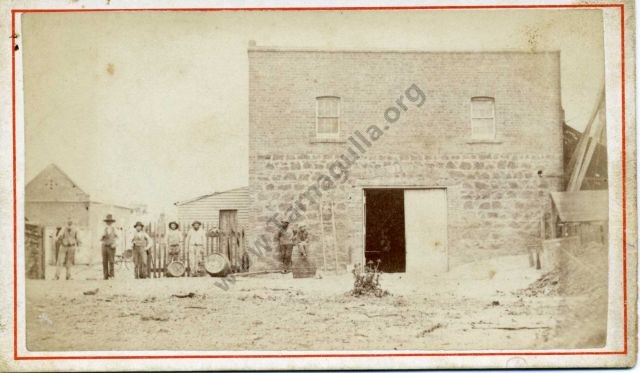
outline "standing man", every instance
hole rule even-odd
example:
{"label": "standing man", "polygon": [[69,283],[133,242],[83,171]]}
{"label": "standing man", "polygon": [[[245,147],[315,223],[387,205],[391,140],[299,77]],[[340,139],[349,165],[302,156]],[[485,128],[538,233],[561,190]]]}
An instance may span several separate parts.
{"label": "standing man", "polygon": [[293,249],[294,241],[294,236],[293,232],[289,228],[289,222],[287,219],[283,219],[281,223],[281,229],[277,233],[275,239],[279,246],[283,269],[282,273],[286,273],[290,272],[291,268],[291,257]]}
{"label": "standing man", "polygon": [[134,266],[134,277],[137,279],[147,277],[147,256],[152,245],[152,241],[148,234],[142,230],[144,227],[143,223],[138,221],[134,226],[136,230],[131,241],[132,242]]}
{"label": "standing man", "polygon": [[194,221],[192,224],[192,228],[187,235],[186,240],[186,245],[189,250],[189,266],[190,274],[193,278],[204,272],[204,249],[206,241],[204,230],[200,230],[201,225],[202,225],[200,221]]}
{"label": "standing man", "polygon": [[60,244],[56,262],[57,266],[55,276],[56,281],[60,278],[60,270],[63,265],[66,267],[66,280],[71,280],[71,267],[75,260],[76,247],[80,245],[80,242],[77,229],[73,225],[73,221],[70,217],[67,220],[67,226],[59,231],[56,239]]}
{"label": "standing man", "polygon": [[118,236],[116,229],[113,225],[115,221],[112,216],[112,214],[108,214],[104,220],[106,226],[101,238],[102,246],[102,253],[103,275],[105,280],[115,277],[114,270],[114,264],[116,249],[116,245]]}
{"label": "standing man", "polygon": [[174,261],[179,261],[180,249],[180,245],[182,241],[182,234],[179,230],[179,225],[176,221],[169,222],[169,230],[166,237],[166,242],[168,249],[169,264]]}

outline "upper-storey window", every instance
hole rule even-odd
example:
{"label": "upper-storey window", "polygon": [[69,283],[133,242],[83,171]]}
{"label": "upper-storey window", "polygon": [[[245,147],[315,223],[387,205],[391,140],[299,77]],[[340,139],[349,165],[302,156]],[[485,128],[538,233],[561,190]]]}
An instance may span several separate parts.
{"label": "upper-storey window", "polygon": [[474,140],[494,140],[496,135],[495,120],[495,100],[491,97],[473,97],[471,100],[471,135]]}
{"label": "upper-storey window", "polygon": [[340,133],[340,98],[335,96],[322,96],[316,98],[316,136],[319,138],[338,138]]}

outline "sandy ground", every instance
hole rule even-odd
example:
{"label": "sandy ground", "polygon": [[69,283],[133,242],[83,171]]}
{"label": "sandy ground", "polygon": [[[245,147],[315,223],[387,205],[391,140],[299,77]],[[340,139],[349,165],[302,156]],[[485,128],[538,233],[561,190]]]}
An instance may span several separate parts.
{"label": "sandy ground", "polygon": [[[77,268],[73,281],[31,280],[27,282],[27,346],[30,351],[73,350],[263,350],[445,350],[478,349],[529,349],[554,347],[554,338],[564,298],[553,295],[526,296],[519,292],[540,277],[541,272],[528,267],[527,256],[511,256],[457,267],[443,275],[419,279],[402,274],[384,274],[381,286],[390,292],[391,296],[355,298],[345,294],[352,288],[352,274],[335,275],[325,274],[322,279],[294,279],[289,275],[274,274],[240,278],[225,291],[215,286],[216,278],[169,278],[134,280],[131,270],[119,269],[115,280],[101,281],[101,266]],[[179,298],[172,295],[185,295],[191,292],[193,297]],[[82,293],[97,290],[93,296]]]}

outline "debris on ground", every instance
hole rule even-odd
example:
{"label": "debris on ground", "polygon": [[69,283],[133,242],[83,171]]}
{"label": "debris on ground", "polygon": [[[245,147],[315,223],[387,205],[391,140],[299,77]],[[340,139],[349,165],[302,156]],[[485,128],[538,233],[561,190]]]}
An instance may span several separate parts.
{"label": "debris on ground", "polygon": [[196,293],[190,292],[186,294],[173,294],[172,297],[179,298],[194,298]]}
{"label": "debris on ground", "polygon": [[169,317],[167,316],[149,315],[145,315],[141,316],[141,318],[142,321],[169,321]]}
{"label": "debris on ground", "polygon": [[95,290],[91,290],[85,291],[82,293],[85,295],[96,295],[98,293],[99,289],[97,287]]}
{"label": "debris on ground", "polygon": [[521,291],[522,295],[529,296],[549,295],[553,296],[558,295],[559,289],[559,284],[560,270],[556,268],[556,269],[546,273],[539,278],[537,280]]}
{"label": "debris on ground", "polygon": [[[328,275],[322,280],[294,280],[282,274],[273,274],[266,282],[263,276],[246,277],[225,293],[211,288],[211,279],[151,280],[145,282],[115,281],[100,289],[99,295],[86,296],[81,293],[99,286],[79,281],[60,282],[51,287],[51,281],[28,280],[29,290],[26,294],[26,310],[27,344],[35,350],[59,350],[61,345],[70,350],[169,350],[178,346],[186,350],[207,350],[213,346],[220,350],[239,350],[250,345],[259,350],[311,349],[334,350],[346,349],[421,350],[427,345],[432,350],[473,349],[558,349],[579,344],[583,348],[595,348],[606,340],[606,278],[586,281],[597,272],[577,272],[573,259],[568,265],[573,279],[579,278],[587,284],[570,284],[572,291],[597,281],[604,289],[575,296],[526,296],[521,292],[542,276],[543,272],[527,267],[527,255],[494,258],[472,266],[455,268],[445,277],[422,283],[404,275],[382,273],[380,280],[382,287],[393,294],[381,298],[350,295],[355,280],[351,272],[338,275]],[[606,275],[606,260],[578,254],[579,260],[590,266],[603,266],[602,275]],[[492,281],[486,278],[488,268],[501,268]],[[127,333],[137,338],[122,338],[122,329],[116,325],[126,325]],[[283,317],[294,322],[295,328],[282,327]],[[458,277],[473,272],[476,267],[483,276]],[[41,314],[47,315],[53,325],[42,324]],[[175,298],[171,294],[184,295],[195,293],[193,298]],[[98,298],[110,298],[112,302],[99,302]],[[500,306],[491,306],[493,301],[499,301]],[[102,267],[95,267],[96,272],[101,273]],[[562,329],[555,333],[558,324]]]}
{"label": "debris on ground", "polygon": [[239,277],[253,277],[268,274],[280,273],[280,270],[266,270],[262,271],[250,272],[244,272],[236,273],[232,276]]}
{"label": "debris on ground", "polygon": [[436,330],[441,328],[444,326],[440,323],[437,323],[431,327],[422,331],[419,333],[417,335],[418,338],[426,336],[426,335],[431,333]]}

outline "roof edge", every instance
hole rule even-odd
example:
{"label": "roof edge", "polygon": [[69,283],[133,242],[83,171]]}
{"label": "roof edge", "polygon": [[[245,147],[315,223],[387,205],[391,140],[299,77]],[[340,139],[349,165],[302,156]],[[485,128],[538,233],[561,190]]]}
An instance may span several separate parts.
{"label": "roof edge", "polygon": [[215,192],[198,196],[187,200],[175,202],[174,205],[176,206],[180,206],[193,202],[197,201],[201,199],[213,196],[242,189],[247,189],[250,187],[248,186],[244,186],[242,187],[238,187],[218,192]]}
{"label": "roof edge", "polygon": [[298,47],[259,46],[252,45],[247,48],[248,53],[257,52],[304,52],[327,53],[384,53],[407,54],[526,54],[530,55],[549,54],[560,54],[560,50],[542,50],[538,51],[512,50],[507,49],[503,50],[481,51],[465,50],[467,51],[448,51],[444,50],[440,51],[415,49],[395,49],[373,48],[372,49],[328,48]]}

